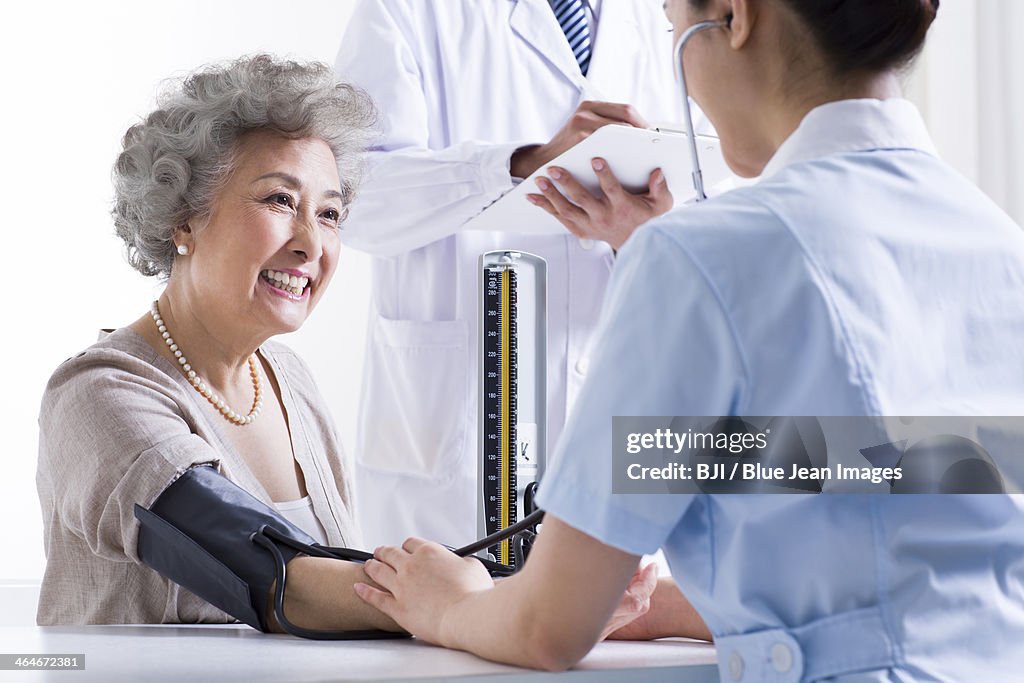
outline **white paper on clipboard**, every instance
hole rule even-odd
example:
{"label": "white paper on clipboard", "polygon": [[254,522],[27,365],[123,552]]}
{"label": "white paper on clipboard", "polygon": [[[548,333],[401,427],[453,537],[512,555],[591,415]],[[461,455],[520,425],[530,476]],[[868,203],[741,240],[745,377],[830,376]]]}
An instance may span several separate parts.
{"label": "white paper on clipboard", "polygon": [[[614,174],[627,190],[634,192],[646,192],[650,173],[658,167],[663,170],[676,207],[694,198],[689,147],[685,133],[653,130],[620,125],[607,125],[541,168],[463,226],[462,230],[492,230],[531,234],[563,234],[567,231],[557,220],[527,200],[525,195],[539,192],[535,182],[536,177],[547,176],[550,165],[565,168],[583,185],[596,194],[600,191],[597,179],[590,162],[595,156],[605,159]],[[718,138],[710,136],[696,135],[697,144],[705,187],[710,188],[730,177],[731,173],[723,159]]]}

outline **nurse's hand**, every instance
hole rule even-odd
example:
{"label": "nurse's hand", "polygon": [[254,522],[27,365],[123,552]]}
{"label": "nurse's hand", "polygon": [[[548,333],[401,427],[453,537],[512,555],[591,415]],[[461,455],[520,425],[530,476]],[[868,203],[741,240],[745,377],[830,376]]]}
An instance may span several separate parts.
{"label": "nurse's hand", "polygon": [[534,172],[586,138],[598,129],[606,125],[617,124],[645,128],[649,125],[631,105],[588,100],[582,102],[563,126],[548,143],[523,147],[514,152],[510,161],[510,174],[517,178],[527,178]]}
{"label": "nurse's hand", "polygon": [[649,607],[644,613],[621,627],[604,635],[609,640],[648,640],[667,637],[684,637],[712,641],[712,636],[707,626],[697,611],[681,592],[672,577],[663,577],[656,580],[656,584],[649,598]]}
{"label": "nurse's hand", "polygon": [[617,251],[639,226],[673,208],[673,199],[662,171],[658,168],[650,174],[648,192],[634,195],[622,187],[603,158],[594,158],[591,163],[600,184],[600,192],[597,197],[580,184],[563,168],[551,166],[548,170],[551,179],[539,177],[536,182],[541,194],[528,194],[527,199],[556,218],[573,234],[581,238],[603,240]]}
{"label": "nurse's hand", "polygon": [[434,644],[452,646],[445,632],[445,616],[451,608],[470,595],[493,587],[493,581],[481,563],[474,558],[461,558],[439,544],[416,538],[408,538],[401,547],[380,547],[375,550],[373,559],[364,564],[364,573],[386,590],[381,590],[360,582],[354,585],[357,596],[390,617],[404,629],[418,638]]}
{"label": "nurse's hand", "polygon": [[[658,570],[655,562],[643,567],[637,569],[615,611],[601,632],[600,640],[604,640],[614,633],[620,634],[629,632],[629,626],[640,620],[649,611],[652,595],[658,583]],[[632,639],[627,637],[622,639]]]}

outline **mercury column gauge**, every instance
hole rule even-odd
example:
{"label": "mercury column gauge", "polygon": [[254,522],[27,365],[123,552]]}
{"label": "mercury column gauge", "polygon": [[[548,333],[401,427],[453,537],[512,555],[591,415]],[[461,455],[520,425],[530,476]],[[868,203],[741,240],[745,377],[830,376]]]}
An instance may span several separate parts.
{"label": "mercury column gauge", "polygon": [[[486,252],[480,257],[479,360],[479,404],[478,530],[483,537],[508,527],[531,512],[532,498],[545,467],[546,409],[546,262],[540,257],[520,251],[500,250]],[[490,547],[487,552],[493,560],[514,568],[519,560],[512,546],[515,540],[507,539]]]}

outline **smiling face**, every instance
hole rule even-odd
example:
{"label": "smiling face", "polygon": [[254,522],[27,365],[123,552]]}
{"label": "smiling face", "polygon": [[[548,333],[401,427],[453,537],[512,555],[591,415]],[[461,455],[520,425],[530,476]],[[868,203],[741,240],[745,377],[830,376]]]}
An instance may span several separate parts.
{"label": "smiling face", "polygon": [[336,269],[340,249],[339,224],[345,212],[336,162],[330,147],[321,139],[289,139],[271,131],[252,131],[239,140],[230,177],[215,196],[208,218],[190,221],[189,229],[178,232],[175,243],[187,245],[190,254],[176,259],[168,286],[184,293],[194,314],[219,335],[264,339],[298,329],[319,301]]}

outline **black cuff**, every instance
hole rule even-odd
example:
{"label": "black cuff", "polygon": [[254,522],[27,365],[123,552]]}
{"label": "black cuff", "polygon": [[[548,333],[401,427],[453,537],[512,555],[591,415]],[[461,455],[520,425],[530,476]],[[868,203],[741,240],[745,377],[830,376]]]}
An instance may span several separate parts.
{"label": "black cuff", "polygon": [[[269,631],[266,619],[270,591],[275,579],[275,558],[251,539],[265,526],[272,528],[280,535],[306,545],[312,545],[316,541],[276,512],[208,466],[199,466],[188,470],[159,496],[150,509],[135,505],[135,516],[141,522],[137,551],[143,563],[235,618],[261,631]],[[300,553],[282,544],[279,548],[285,564]]]}

